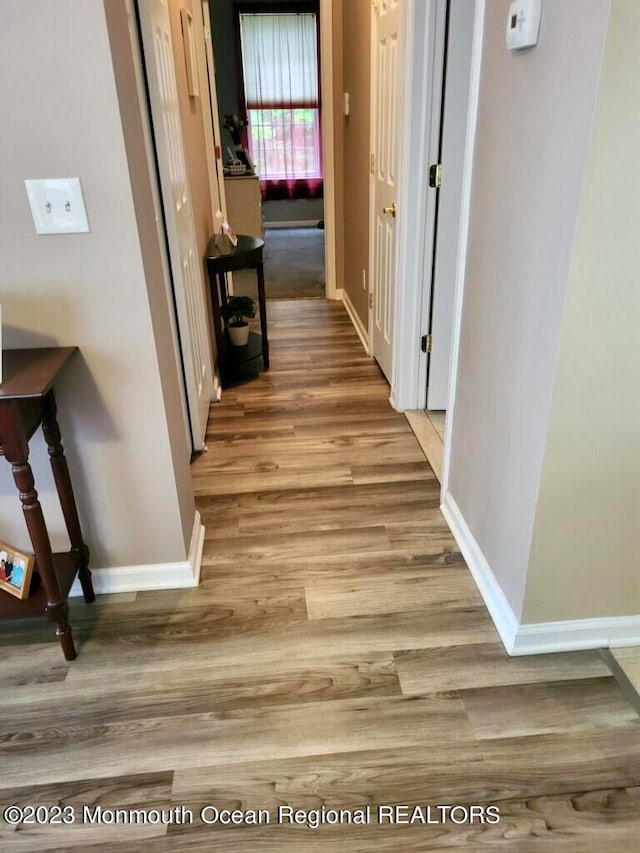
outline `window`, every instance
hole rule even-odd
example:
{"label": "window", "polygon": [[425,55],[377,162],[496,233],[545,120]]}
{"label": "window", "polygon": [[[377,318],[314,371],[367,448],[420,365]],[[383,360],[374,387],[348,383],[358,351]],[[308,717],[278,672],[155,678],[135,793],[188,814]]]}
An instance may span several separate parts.
{"label": "window", "polygon": [[241,12],[239,16],[244,89],[248,121],[248,146],[268,197],[284,197],[277,194],[269,196],[269,187],[286,186],[289,197],[317,195],[322,182],[317,16],[314,12]]}

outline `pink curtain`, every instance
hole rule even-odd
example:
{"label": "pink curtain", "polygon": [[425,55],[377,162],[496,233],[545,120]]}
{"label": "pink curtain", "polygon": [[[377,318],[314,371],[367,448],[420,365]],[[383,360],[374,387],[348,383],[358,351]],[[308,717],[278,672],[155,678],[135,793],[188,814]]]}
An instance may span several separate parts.
{"label": "pink curtain", "polygon": [[240,13],[240,26],[244,85],[248,119],[248,141],[250,154],[256,165],[265,198],[317,197],[322,194],[322,168],[318,61],[317,16],[308,12],[285,12],[281,13]]}

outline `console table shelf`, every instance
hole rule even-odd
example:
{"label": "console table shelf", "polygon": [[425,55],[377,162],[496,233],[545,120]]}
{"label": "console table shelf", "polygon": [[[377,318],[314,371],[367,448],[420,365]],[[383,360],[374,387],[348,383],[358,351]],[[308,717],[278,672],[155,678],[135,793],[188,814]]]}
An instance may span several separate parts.
{"label": "console table shelf", "polygon": [[[35,568],[29,598],[20,600],[0,590],[0,619],[17,619],[25,617],[45,616],[56,625],[56,633],[66,659],[72,661],[77,655],[69,623],[67,598],[76,576],[80,579],[85,601],[90,602],[95,599],[89,567],[89,551],[82,535],[72,486],[57,420],[53,385],[58,375],[77,350],[74,346],[3,351],[3,381],[0,385],[0,453],[11,466],[35,557]],[[49,537],[29,460],[29,441],[40,424],[47,444],[51,467],[71,546],[70,552],[52,553]]]}
{"label": "console table shelf", "polygon": [[[236,246],[232,245],[228,238],[218,235],[211,238],[206,251],[206,261],[209,279],[214,330],[218,363],[223,387],[227,387],[242,374],[242,370],[261,357],[264,369],[269,369],[269,350],[263,258],[264,241],[249,235],[238,235],[238,242]],[[256,272],[261,334],[251,332],[248,344],[242,347],[231,346],[223,319],[229,297],[226,273],[253,268]]]}
{"label": "console table shelf", "polygon": [[[32,580],[32,591],[27,599],[21,600],[12,597],[7,594],[0,595],[0,620],[25,618],[45,615],[47,603],[46,592],[38,573],[38,567],[36,563]],[[52,554],[55,573],[62,598],[66,600],[76,577],[81,566],[80,556],[71,552],[61,552]]]}

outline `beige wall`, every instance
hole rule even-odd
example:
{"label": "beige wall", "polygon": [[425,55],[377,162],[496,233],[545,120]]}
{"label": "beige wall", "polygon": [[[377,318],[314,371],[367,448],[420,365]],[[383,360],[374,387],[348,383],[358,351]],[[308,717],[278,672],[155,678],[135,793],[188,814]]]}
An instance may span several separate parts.
{"label": "beige wall", "polygon": [[[343,184],[344,188],[344,225],[345,237],[344,266],[344,286],[364,326],[368,327],[369,205],[370,101],[370,52],[371,6],[370,0],[343,0],[344,42],[343,58],[344,68],[344,90],[350,93],[350,115],[339,117],[343,130],[344,152]],[[362,288],[362,273],[364,269],[367,291]],[[341,95],[338,102],[342,106]]]}
{"label": "beige wall", "polygon": [[[178,374],[172,350],[165,286],[157,258],[153,278],[153,228],[142,234],[138,222],[152,223],[152,200],[133,197],[129,171],[135,152],[125,147],[103,0],[28,0],[3,7],[0,76],[4,115],[0,172],[2,219],[0,230],[0,291],[7,347],[77,344],[82,350],[60,382],[58,396],[64,440],[94,568],[184,561],[194,512],[193,496],[185,490],[189,475],[186,433],[180,420]],[[24,178],[80,176],[92,233],[78,235],[36,236],[27,201]],[[32,464],[55,547],[67,546],[42,440],[33,438]],[[0,465],[0,535],[20,548],[29,546],[8,465]],[[108,9],[123,24],[124,0],[109,0]]]}
{"label": "beige wall", "polygon": [[640,255],[638,248],[640,221],[640,51],[640,4],[635,0],[614,0],[588,157],[562,321],[558,363],[534,529],[523,617],[529,622],[640,614],[640,369]]}
{"label": "beige wall", "polygon": [[610,5],[609,0],[568,0],[544,4],[539,43],[534,50],[507,52],[504,37],[509,0],[489,0],[486,10],[461,338],[453,426],[449,489],[517,617],[521,615],[536,504],[547,433],[564,298]]}

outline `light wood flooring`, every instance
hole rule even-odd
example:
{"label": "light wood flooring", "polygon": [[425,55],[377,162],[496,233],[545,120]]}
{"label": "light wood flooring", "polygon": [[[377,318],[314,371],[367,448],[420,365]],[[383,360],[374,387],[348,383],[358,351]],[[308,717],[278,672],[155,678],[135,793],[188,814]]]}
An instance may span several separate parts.
{"label": "light wood flooring", "polygon": [[410,410],[405,412],[405,416],[418,442],[438,481],[442,483],[444,449],[445,411]]}
{"label": "light wood flooring", "polygon": [[[91,608],[74,601],[71,613],[81,653],[74,663],[65,663],[47,625],[36,622],[0,626],[3,659],[0,668],[0,805],[53,804],[149,809],[184,805],[196,815],[194,825],[70,825],[11,829],[0,820],[0,851],[97,851],[101,853],[195,851],[469,851],[617,852],[638,850],[640,831],[640,720],[596,652],[508,659],[439,510],[439,487],[404,417],[388,406],[389,389],[374,363],[367,358],[341,306],[320,300],[270,303],[272,369],[255,381],[228,391],[211,412],[207,451],[193,465],[193,483],[207,532],[199,589],[103,597]],[[373,823],[363,826],[205,826],[196,818],[201,806],[275,811],[282,804],[302,809],[373,807]],[[375,809],[385,805],[494,805],[500,809],[500,823],[378,825]]]}

